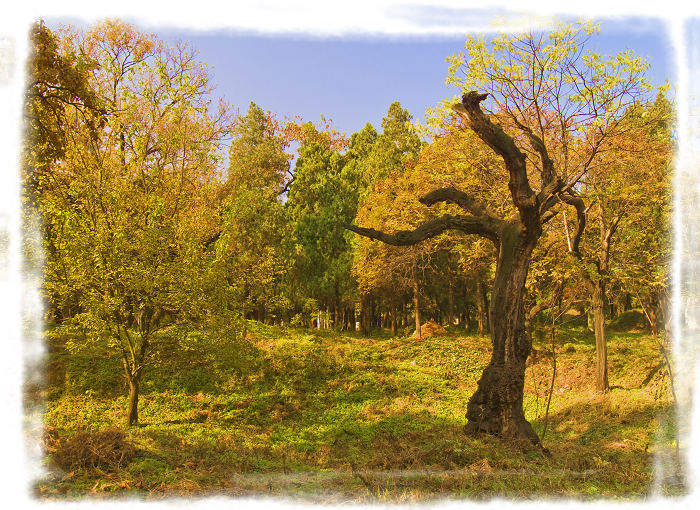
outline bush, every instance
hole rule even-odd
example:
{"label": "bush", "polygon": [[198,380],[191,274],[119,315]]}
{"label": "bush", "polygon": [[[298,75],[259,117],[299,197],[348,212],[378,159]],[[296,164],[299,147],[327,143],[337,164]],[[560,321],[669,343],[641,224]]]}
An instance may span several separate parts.
{"label": "bush", "polygon": [[620,314],[618,317],[611,321],[609,326],[610,330],[615,331],[627,332],[636,331],[649,331],[649,326],[648,321],[642,312],[638,310],[630,310]]}

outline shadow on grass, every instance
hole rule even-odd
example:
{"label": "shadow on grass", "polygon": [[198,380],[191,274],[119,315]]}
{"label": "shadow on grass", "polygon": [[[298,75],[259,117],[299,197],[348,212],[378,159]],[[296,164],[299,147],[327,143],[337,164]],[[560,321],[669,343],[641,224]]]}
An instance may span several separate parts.
{"label": "shadow on grass", "polygon": [[[594,457],[609,461],[626,462],[649,467],[652,461],[651,452],[655,443],[669,440],[660,436],[668,436],[668,419],[673,416],[671,404],[665,402],[639,403],[632,407],[622,407],[617,399],[624,399],[627,395],[618,395],[616,399],[608,398],[595,401],[574,404],[549,415],[547,433],[545,444],[553,445],[568,463],[579,469],[594,467]],[[544,426],[544,419],[540,418],[532,421],[533,426],[540,434]],[[662,426],[658,431],[653,426],[658,423]],[[615,393],[627,394],[626,389]],[[584,451],[589,453],[582,457]]]}

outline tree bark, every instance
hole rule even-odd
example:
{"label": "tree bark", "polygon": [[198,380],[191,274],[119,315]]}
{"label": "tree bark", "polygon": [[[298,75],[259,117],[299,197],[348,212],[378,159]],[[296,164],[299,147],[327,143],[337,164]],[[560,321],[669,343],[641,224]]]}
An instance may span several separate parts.
{"label": "tree bark", "polygon": [[127,413],[127,426],[132,426],[138,423],[138,404],[139,396],[140,378],[139,374],[133,375],[133,374],[128,377],[129,391]]}
{"label": "tree bark", "polygon": [[485,336],[489,331],[489,319],[488,306],[486,296],[486,291],[482,281],[478,277],[476,283],[477,311],[478,313],[477,318],[478,332],[480,336]]}
{"label": "tree bark", "polygon": [[621,215],[616,216],[611,222],[610,226],[606,229],[603,216],[603,207],[599,199],[598,204],[599,215],[598,219],[600,234],[600,251],[596,262],[597,276],[595,282],[588,276],[584,277],[588,282],[591,293],[591,304],[593,315],[593,324],[596,343],[596,391],[603,393],[609,391],[606,330],[605,325],[607,299],[606,301],[605,283],[609,270],[609,261],[611,240],[621,219]]}
{"label": "tree bark", "polygon": [[366,296],[361,297],[360,321],[360,325],[361,331],[363,335],[369,335],[369,321],[368,300]]}
{"label": "tree bark", "polygon": [[450,280],[448,291],[448,323],[450,327],[454,326],[454,305],[453,286]]}
{"label": "tree bark", "polygon": [[523,407],[523,396],[526,359],[530,352],[532,343],[530,335],[526,329],[523,303],[524,287],[534,242],[522,233],[523,227],[520,222],[514,222],[504,229],[500,247],[489,312],[492,326],[491,335],[493,346],[492,357],[489,365],[485,368],[479,381],[477,390],[468,402],[466,417],[468,421],[465,429],[468,433],[483,432],[505,437],[529,439],[533,444],[539,445],[539,438],[525,418]]}
{"label": "tree bark", "polygon": [[624,299],[623,303],[622,308],[624,312],[630,311],[632,308],[632,303],[631,294],[627,292],[624,295]]}

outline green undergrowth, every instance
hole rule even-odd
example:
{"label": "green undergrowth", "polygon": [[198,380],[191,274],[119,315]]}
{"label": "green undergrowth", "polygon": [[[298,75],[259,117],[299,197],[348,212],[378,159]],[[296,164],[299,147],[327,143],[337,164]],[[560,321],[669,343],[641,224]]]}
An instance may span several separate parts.
{"label": "green undergrowth", "polygon": [[[248,340],[208,346],[206,331],[185,345],[164,335],[157,343],[144,375],[137,427],[123,428],[127,397],[118,359],[100,350],[71,355],[53,345],[47,364],[47,383],[39,393],[45,401],[46,474],[34,483],[34,493],[39,498],[216,496],[260,495],[316,502],[404,502],[443,498],[592,498],[631,499],[646,498],[654,486],[667,496],[684,493],[679,479],[654,481],[654,455],[671,455],[675,446],[672,406],[667,377],[654,338],[644,333],[612,333],[609,342],[611,392],[604,395],[594,394],[594,344],[591,334],[582,327],[558,331],[555,347],[557,374],[548,411],[547,402],[552,373],[552,355],[548,334],[535,335],[535,351],[527,367],[524,405],[528,419],[541,436],[552,457],[524,445],[489,436],[467,437],[463,432],[467,402],[490,355],[490,340],[453,329],[448,335],[420,340],[383,334],[370,338],[330,331],[288,330],[250,323]],[[51,459],[78,434],[116,428],[122,429],[135,452],[121,462],[59,468]]]}

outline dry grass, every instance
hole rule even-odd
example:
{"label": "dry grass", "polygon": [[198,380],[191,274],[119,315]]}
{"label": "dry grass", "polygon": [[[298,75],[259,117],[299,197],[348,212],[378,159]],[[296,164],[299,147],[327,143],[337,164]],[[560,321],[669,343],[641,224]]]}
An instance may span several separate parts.
{"label": "dry grass", "polygon": [[[444,327],[437,323],[431,319],[421,325],[420,338],[426,338],[440,335],[444,335],[448,332]],[[417,331],[414,331],[412,338],[418,338]]]}
{"label": "dry grass", "polygon": [[109,428],[95,432],[84,431],[79,432],[68,439],[60,439],[55,428],[47,427],[44,436],[44,445],[47,452],[51,454],[51,461],[59,468],[65,471],[72,471],[77,469],[98,468],[105,470],[116,470],[129,462],[134,456],[136,451],[133,445],[127,441],[124,431],[116,428]]}

